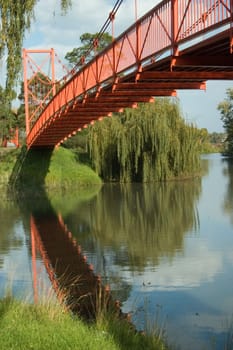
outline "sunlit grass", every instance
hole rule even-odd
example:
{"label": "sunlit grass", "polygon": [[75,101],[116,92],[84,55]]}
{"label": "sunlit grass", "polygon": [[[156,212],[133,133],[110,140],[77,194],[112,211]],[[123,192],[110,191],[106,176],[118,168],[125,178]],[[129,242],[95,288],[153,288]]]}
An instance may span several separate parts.
{"label": "sunlit grass", "polygon": [[45,186],[51,188],[60,184],[64,189],[68,187],[80,185],[100,184],[101,180],[91,168],[86,165],[79,162],[76,158],[75,154],[71,151],[64,148],[60,148],[54,150],[52,154],[48,171],[45,178]]}
{"label": "sunlit grass", "polygon": [[136,332],[126,320],[121,320],[111,317],[102,317],[97,324],[87,324],[81,321],[78,317],[70,315],[60,305],[48,303],[33,305],[13,300],[10,296],[0,300],[0,349],[3,350],[27,350],[31,349],[36,350],[70,349],[111,350],[140,350],[138,349],[156,350],[167,349],[162,343],[154,337],[148,337]]}

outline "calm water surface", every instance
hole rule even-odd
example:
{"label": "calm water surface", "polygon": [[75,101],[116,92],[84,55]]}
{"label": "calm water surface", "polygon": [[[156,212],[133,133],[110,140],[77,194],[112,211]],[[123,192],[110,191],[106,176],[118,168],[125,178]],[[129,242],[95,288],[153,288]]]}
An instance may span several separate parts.
{"label": "calm water surface", "polygon": [[4,201],[0,205],[1,226],[0,231],[0,296],[5,295],[9,289],[19,298],[27,298],[32,301],[47,297],[50,286],[56,287],[56,277],[71,268],[78,274],[83,265],[76,260],[85,255],[84,261],[93,266],[95,274],[100,274],[104,284],[109,284],[114,297],[121,301],[123,311],[132,313],[132,320],[139,329],[151,329],[156,321],[161,329],[165,329],[168,341],[182,350],[223,350],[228,336],[232,332],[233,318],[233,164],[228,160],[215,155],[203,156],[203,177],[195,180],[163,184],[143,185],[136,184],[127,186],[109,185],[78,193],[58,194],[50,198],[25,199]]}

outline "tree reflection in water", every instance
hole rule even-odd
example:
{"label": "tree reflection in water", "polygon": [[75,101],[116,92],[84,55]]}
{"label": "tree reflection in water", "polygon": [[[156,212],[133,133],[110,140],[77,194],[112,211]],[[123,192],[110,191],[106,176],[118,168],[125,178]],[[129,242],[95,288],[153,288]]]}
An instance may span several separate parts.
{"label": "tree reflection in water", "polygon": [[190,230],[196,230],[199,224],[197,209],[196,204],[201,192],[201,179],[196,179],[191,181],[174,182],[142,185],[138,184],[122,185],[104,185],[102,189],[94,199],[77,207],[73,213],[67,216],[65,220],[77,238],[87,251],[96,253],[96,256],[110,255],[110,250],[114,264],[127,265],[132,269],[143,270],[149,261],[154,265],[158,264],[160,258],[165,256],[171,259],[178,250],[182,251],[184,234]]}
{"label": "tree reflection in water", "polygon": [[19,210],[15,204],[9,201],[4,201],[0,203],[0,220],[1,224],[0,237],[0,268],[1,268],[4,260],[4,256],[8,254],[10,250],[18,248],[22,245],[22,240],[17,234],[17,229],[15,228],[20,216]]}
{"label": "tree reflection in water", "polygon": [[225,212],[228,213],[231,219],[232,224],[233,222],[233,159],[231,158],[223,158],[223,160],[222,160],[225,166],[223,169],[224,174],[228,179],[228,184],[226,194],[224,200],[223,207]]}

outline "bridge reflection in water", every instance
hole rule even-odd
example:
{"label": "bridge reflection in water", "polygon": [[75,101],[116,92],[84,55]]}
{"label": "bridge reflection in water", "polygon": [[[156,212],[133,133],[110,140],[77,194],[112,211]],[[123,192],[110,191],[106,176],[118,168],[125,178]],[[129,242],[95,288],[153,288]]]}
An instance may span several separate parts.
{"label": "bridge reflection in water", "polygon": [[65,225],[60,215],[58,216],[54,213],[41,213],[31,215],[31,221],[30,223],[31,231],[32,260],[34,300],[37,304],[39,297],[38,273],[36,264],[37,252],[41,253],[40,254],[48,274],[50,280],[60,302],[64,303],[67,309],[87,320],[91,320],[95,319],[97,314],[105,310],[110,310],[120,316],[128,316],[122,314],[118,301],[113,300],[110,293],[110,289],[108,285],[102,286],[100,275],[95,275],[93,271],[93,266],[87,262],[86,256],[82,254],[81,248]]}

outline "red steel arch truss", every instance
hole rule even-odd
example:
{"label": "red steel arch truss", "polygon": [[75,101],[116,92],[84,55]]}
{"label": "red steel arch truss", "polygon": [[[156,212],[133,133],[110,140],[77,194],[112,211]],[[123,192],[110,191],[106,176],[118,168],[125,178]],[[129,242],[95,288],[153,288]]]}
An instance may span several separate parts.
{"label": "red steel arch truss", "polygon": [[[205,81],[211,79],[222,80],[233,79],[233,0],[165,0],[139,19],[116,39],[103,51],[70,76],[65,76],[63,80],[56,82],[53,74],[47,81],[43,98],[40,92],[40,99],[34,99],[36,92],[36,88],[30,89],[36,73],[31,78],[27,75],[30,56],[35,51],[31,50],[24,50],[25,101],[27,120],[27,141],[28,147],[52,146],[57,145],[80,130],[88,124],[93,123],[104,116],[110,116],[112,112],[119,112],[128,107],[136,107],[138,102],[151,102],[155,96],[175,96],[177,89],[205,89]],[[54,72],[54,50],[42,50],[43,53],[47,53],[51,60],[51,71]],[[30,103],[29,96],[34,101]],[[37,70],[41,72],[41,66]]]}

